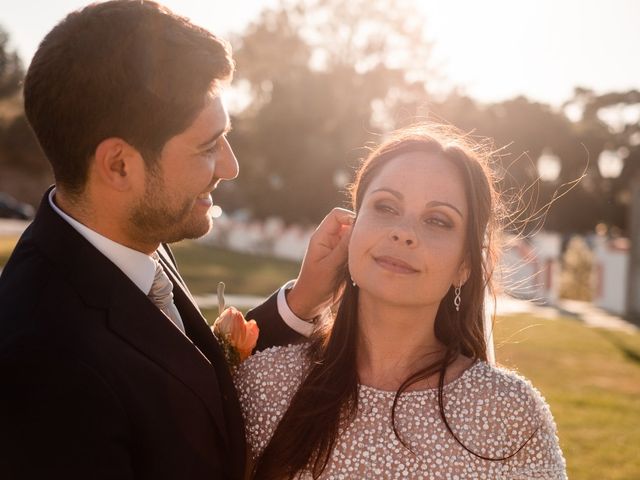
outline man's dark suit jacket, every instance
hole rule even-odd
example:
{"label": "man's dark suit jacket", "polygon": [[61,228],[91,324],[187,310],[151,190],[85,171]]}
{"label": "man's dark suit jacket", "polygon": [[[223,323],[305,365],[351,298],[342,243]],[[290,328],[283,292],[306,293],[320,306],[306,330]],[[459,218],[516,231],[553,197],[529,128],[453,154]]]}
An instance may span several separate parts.
{"label": "man's dark suit jacket", "polygon": [[[0,277],[0,478],[5,479],[200,479],[243,478],[245,459],[244,427],[237,396],[219,346],[178,274],[168,248],[162,261],[174,285],[174,299],[187,331],[185,337],[126,276],[51,208],[46,193],[35,219],[22,236]],[[261,328],[260,348],[299,340],[298,335],[287,327],[277,313],[275,295],[252,313]]]}

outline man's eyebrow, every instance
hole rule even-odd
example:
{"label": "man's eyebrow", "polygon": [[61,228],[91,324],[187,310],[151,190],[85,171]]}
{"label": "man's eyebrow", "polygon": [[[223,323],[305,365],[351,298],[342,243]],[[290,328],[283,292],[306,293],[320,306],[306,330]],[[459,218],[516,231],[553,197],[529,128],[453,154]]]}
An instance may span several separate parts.
{"label": "man's eyebrow", "polygon": [[213,143],[219,138],[224,135],[228,134],[231,131],[232,127],[229,121],[227,123],[224,128],[220,130],[215,132],[211,137],[204,142],[199,145],[198,148],[200,149],[205,147],[208,146]]}
{"label": "man's eyebrow", "polygon": [[[464,218],[462,211],[452,204],[444,201],[432,200],[425,205],[428,207],[433,207],[444,206],[452,209],[459,214],[460,218]],[[404,195],[400,192],[396,190],[389,188],[384,187],[374,190],[372,193],[378,192],[382,191],[387,192],[394,196],[400,200],[404,200]]]}

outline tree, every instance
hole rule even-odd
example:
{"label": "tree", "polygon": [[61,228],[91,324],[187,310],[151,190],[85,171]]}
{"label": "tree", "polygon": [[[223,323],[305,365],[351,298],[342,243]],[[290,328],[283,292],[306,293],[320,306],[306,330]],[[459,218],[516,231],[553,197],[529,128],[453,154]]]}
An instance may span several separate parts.
{"label": "tree", "polygon": [[592,300],[593,284],[593,267],[594,261],[592,252],[582,237],[572,237],[563,256],[563,265],[562,274],[560,280],[560,296],[564,298],[588,301]]}
{"label": "tree", "polygon": [[426,95],[425,82],[430,45],[424,39],[417,15],[399,0],[391,2],[356,0],[331,0],[323,2],[313,1],[282,5],[277,9],[265,11],[237,42],[236,58],[238,66],[237,83],[244,86],[251,99],[248,107],[236,115],[231,139],[241,163],[242,172],[235,192],[228,192],[228,198],[240,203],[251,204],[257,216],[279,214],[289,221],[317,222],[331,207],[342,202],[339,190],[351,176],[351,167],[366,153],[361,147],[384,131],[394,104],[407,96]]}
{"label": "tree", "polygon": [[[363,146],[380,140],[386,131],[423,119],[448,122],[480,138],[490,137],[497,149],[496,166],[503,179],[500,187],[524,209],[519,219],[534,218],[523,231],[539,229],[541,217],[549,229],[564,233],[587,232],[601,222],[624,228],[628,178],[603,179],[597,165],[602,150],[613,149],[626,155],[623,174],[640,174],[640,123],[628,124],[616,132],[601,117],[602,111],[620,105],[638,105],[638,92],[614,93],[600,96],[579,88],[570,103],[578,105],[583,113],[580,119],[569,118],[564,110],[519,97],[485,106],[455,91],[442,99],[429,96],[429,82],[438,74],[430,67],[431,45],[424,37],[424,21],[408,2],[375,0],[305,0],[266,10],[235,42],[237,66],[236,84],[245,95],[247,107],[235,113],[231,140],[241,164],[240,180],[222,187],[226,208],[249,206],[257,217],[279,214],[288,221],[317,222],[327,210],[345,198],[339,191],[350,177],[357,161],[367,153]],[[560,159],[560,171],[556,181],[540,181],[537,164],[542,152],[551,152]],[[539,218],[549,203],[552,209]]]}
{"label": "tree", "polygon": [[628,232],[628,216],[631,180],[640,176],[640,91],[634,90],[623,92],[611,92],[599,95],[588,89],[576,88],[573,97],[566,103],[581,112],[580,118],[576,123],[580,139],[588,147],[594,166],[596,166],[602,152],[606,150],[617,155],[622,163],[622,168],[619,175],[613,178],[603,178],[598,169],[594,167],[594,184],[593,189],[600,201],[602,213],[598,221],[620,229],[624,232]]}
{"label": "tree", "polygon": [[16,51],[8,51],[9,36],[7,32],[0,27],[0,98],[11,96],[19,90],[24,74],[24,70],[20,59]]}
{"label": "tree", "polygon": [[51,168],[40,148],[36,138],[25,117],[19,93],[24,75],[22,63],[17,53],[9,50],[9,35],[0,27],[0,191],[8,192],[20,200],[35,204],[39,201],[45,188],[53,182]]}

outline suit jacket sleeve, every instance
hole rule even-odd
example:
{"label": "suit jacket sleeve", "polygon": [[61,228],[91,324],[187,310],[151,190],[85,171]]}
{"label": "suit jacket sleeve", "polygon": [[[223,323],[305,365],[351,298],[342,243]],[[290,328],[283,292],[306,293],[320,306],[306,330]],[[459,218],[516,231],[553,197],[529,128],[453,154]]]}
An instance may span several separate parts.
{"label": "suit jacket sleeve", "polygon": [[289,327],[284,321],[278,312],[277,301],[277,297],[278,291],[275,291],[264,303],[246,313],[247,320],[254,319],[258,325],[260,332],[257,344],[254,351],[259,351],[274,346],[280,346],[303,342],[307,339]]}
{"label": "suit jacket sleeve", "polygon": [[112,390],[94,370],[78,361],[62,357],[59,353],[31,351],[0,359],[0,380],[2,387],[0,398],[0,469],[3,477],[20,480],[48,478],[83,479],[134,479],[129,453],[132,447],[129,442],[128,423],[125,414]]}

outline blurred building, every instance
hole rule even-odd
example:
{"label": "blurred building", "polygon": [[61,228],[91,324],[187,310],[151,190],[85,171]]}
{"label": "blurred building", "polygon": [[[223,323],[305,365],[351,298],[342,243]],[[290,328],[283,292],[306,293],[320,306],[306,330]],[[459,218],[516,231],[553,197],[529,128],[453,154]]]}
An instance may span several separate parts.
{"label": "blurred building", "polygon": [[558,299],[559,285],[560,259],[562,246],[562,238],[560,234],[548,232],[541,232],[526,238],[512,236],[506,238],[504,249],[499,270],[499,284],[504,292],[516,298],[529,300],[545,304],[555,304]]}
{"label": "blurred building", "polygon": [[608,311],[620,315],[625,315],[627,311],[628,294],[627,281],[629,274],[630,241],[626,238],[620,238],[610,239],[603,235],[599,235],[594,238],[594,266],[595,270],[594,301],[595,305]]}

